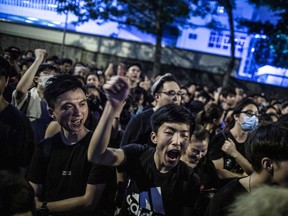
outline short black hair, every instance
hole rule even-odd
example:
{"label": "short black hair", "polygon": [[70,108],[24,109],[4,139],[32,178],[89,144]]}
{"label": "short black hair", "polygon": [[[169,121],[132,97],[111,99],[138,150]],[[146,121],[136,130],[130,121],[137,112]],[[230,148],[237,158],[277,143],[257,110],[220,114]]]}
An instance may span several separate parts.
{"label": "short black hair", "polygon": [[11,66],[10,64],[4,57],[0,56],[0,76],[4,76],[6,80],[7,80],[11,73]]}
{"label": "short black hair", "polygon": [[205,129],[204,126],[200,125],[201,124],[196,124],[195,129],[192,135],[194,135],[196,139],[197,140],[202,141],[208,139],[209,141],[210,137],[210,132],[209,134],[208,130]]}
{"label": "short black hair", "polygon": [[73,60],[69,58],[64,58],[61,62],[62,66],[65,62],[66,63],[73,65]]}
{"label": "short black hair", "polygon": [[161,107],[155,111],[151,117],[150,121],[152,130],[153,132],[157,133],[160,126],[167,122],[170,123],[182,123],[186,124],[190,126],[190,136],[191,136],[194,130],[195,126],[195,121],[193,117],[191,112],[186,108],[183,106],[178,105],[174,104],[168,104],[166,105]]}
{"label": "short black hair", "polygon": [[139,67],[140,71],[142,71],[142,68],[140,63],[136,62],[133,62],[129,63],[127,66],[126,64],[127,70],[128,71],[130,67],[135,66]]}
{"label": "short black hair", "polygon": [[46,100],[49,107],[53,109],[55,108],[55,104],[58,96],[62,94],[71,90],[75,90],[78,88],[82,89],[85,94],[86,94],[85,88],[83,86],[81,82],[76,76],[67,74],[58,74],[48,79],[47,84],[44,91],[44,97]]}
{"label": "short black hair", "polygon": [[42,63],[39,67],[35,75],[35,76],[39,76],[40,73],[45,70],[54,70],[56,72],[58,71],[56,67],[51,64],[46,63]]}
{"label": "short black hair", "polygon": [[235,95],[235,97],[237,93],[236,92],[235,88],[229,87],[225,87],[227,88],[223,88],[220,93],[220,95],[221,95],[225,98],[229,95]]}
{"label": "short black hair", "polygon": [[262,166],[261,165],[261,161],[265,156],[276,162],[288,161],[288,129],[287,125],[283,124],[279,122],[273,122],[261,125],[255,130],[251,133],[245,145],[246,152],[246,156],[255,171],[260,171]]}

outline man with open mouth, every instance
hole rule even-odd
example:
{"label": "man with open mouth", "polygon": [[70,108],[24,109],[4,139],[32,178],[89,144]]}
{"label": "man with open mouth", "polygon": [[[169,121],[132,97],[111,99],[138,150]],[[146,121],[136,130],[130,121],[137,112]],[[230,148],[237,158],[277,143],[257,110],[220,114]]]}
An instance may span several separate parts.
{"label": "man with open mouth", "polygon": [[151,118],[152,131],[150,137],[156,148],[150,147],[148,145],[134,144],[127,145],[119,149],[107,148],[109,142],[113,119],[122,107],[123,103],[127,97],[129,92],[129,86],[126,80],[121,77],[112,77],[104,86],[104,90],[108,99],[102,115],[97,127],[94,132],[88,150],[88,160],[94,163],[109,166],[118,166],[118,170],[126,172],[129,179],[128,186],[123,204],[119,215],[192,215],[195,202],[199,194],[199,178],[187,164],[180,160],[181,155],[185,152],[189,142],[190,136],[193,131],[194,120],[191,113],[184,107],[174,104],[169,104],[157,109]]}

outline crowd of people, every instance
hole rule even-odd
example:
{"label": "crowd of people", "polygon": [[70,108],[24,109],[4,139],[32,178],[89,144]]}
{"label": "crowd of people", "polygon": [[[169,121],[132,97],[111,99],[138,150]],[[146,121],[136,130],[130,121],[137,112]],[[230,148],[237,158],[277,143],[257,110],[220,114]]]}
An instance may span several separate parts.
{"label": "crowd of people", "polygon": [[[56,56],[48,56],[46,50],[41,48],[24,52],[17,47],[9,46],[0,56],[0,195],[0,215],[67,215],[71,216],[110,215],[183,215],[209,216],[242,215],[241,210],[249,195],[256,196],[263,187],[264,193],[288,187],[288,100],[270,99],[261,94],[248,95],[239,87],[216,87],[212,90],[206,86],[191,82],[181,83],[171,73],[165,73],[155,77],[150,77],[143,71],[140,63],[114,62],[109,64],[104,71],[100,71],[95,64],[86,64],[68,59],[60,59]],[[288,213],[287,205],[279,202],[279,211]],[[277,208],[273,207],[273,215],[277,213]],[[15,193],[8,193],[7,188]],[[36,198],[31,200],[31,193]]]}

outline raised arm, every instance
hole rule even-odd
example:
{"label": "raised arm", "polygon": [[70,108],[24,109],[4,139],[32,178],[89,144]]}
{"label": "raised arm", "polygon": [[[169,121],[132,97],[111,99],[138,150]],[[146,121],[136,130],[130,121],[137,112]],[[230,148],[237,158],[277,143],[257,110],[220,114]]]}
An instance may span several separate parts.
{"label": "raised arm", "polygon": [[42,49],[36,49],[35,52],[35,60],[33,63],[26,72],[21,78],[17,85],[16,90],[16,99],[17,101],[21,101],[31,86],[32,86],[35,75],[39,67],[43,61],[46,53],[46,50]]}
{"label": "raised arm", "polygon": [[99,122],[94,132],[89,145],[88,152],[88,160],[94,163],[106,165],[111,166],[116,166],[121,164],[124,159],[124,153],[122,149],[117,149],[107,148],[110,138],[113,121],[115,116],[119,113],[119,109],[122,109],[122,105],[129,93],[129,87],[127,82],[124,77],[116,76],[110,79],[103,87],[107,98],[107,101],[103,112]]}

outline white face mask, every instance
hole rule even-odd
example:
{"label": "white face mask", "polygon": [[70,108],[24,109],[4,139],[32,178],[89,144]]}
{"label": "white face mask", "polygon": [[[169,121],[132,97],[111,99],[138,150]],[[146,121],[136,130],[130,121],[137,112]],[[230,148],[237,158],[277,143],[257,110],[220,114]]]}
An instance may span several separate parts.
{"label": "white face mask", "polygon": [[54,76],[52,75],[49,75],[40,77],[39,78],[38,84],[42,86],[40,87],[44,87],[45,89],[48,79]]}

